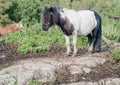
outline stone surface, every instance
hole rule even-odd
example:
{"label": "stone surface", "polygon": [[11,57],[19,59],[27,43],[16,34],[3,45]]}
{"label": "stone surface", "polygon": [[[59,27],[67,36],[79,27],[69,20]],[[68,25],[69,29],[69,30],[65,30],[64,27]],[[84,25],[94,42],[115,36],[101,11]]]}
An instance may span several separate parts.
{"label": "stone surface", "polygon": [[4,73],[6,74],[0,75],[0,85],[15,85],[16,81],[16,79],[12,76],[8,74]]}
{"label": "stone surface", "polygon": [[[91,72],[91,67],[96,67],[94,66],[102,64],[106,61],[105,60],[104,58],[92,57],[73,57],[75,58],[68,57],[70,58],[66,57],[68,58],[45,58],[31,59],[19,61],[17,64],[4,68],[1,70],[0,71],[0,85],[28,85],[31,81],[35,81],[46,82],[54,78],[55,78],[55,71],[58,70],[59,72],[60,67],[65,66],[67,66],[71,73],[72,74],[78,74],[87,73]],[[106,85],[109,85],[111,82],[114,85],[115,82],[120,82],[120,80],[118,79],[111,79],[107,80],[101,80],[97,82],[84,82],[69,84],[67,85],[97,85],[99,84],[96,83],[100,83],[100,84],[99,85],[102,85],[101,83],[103,83],[105,82]],[[117,85],[116,83],[115,85]]]}
{"label": "stone surface", "polygon": [[14,65],[4,69],[0,71],[0,85],[14,85],[16,83],[18,85],[26,85],[30,83],[31,81],[35,80],[39,80],[43,82],[45,82],[50,79],[54,77],[55,66],[42,62],[29,62],[25,61],[27,62],[23,62],[17,65]]}
{"label": "stone surface", "polygon": [[63,85],[120,85],[120,78],[105,78],[107,79],[103,79],[99,81],[91,82],[84,82],[84,81],[76,83],[66,84],[60,84]]}

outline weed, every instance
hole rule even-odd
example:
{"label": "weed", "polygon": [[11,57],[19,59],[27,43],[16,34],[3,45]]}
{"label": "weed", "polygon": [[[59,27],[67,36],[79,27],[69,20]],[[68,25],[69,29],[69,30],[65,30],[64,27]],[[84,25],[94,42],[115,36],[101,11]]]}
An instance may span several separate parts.
{"label": "weed", "polygon": [[[19,51],[23,53],[35,52],[42,51],[46,51],[50,50],[50,46],[54,45],[55,44],[62,45],[60,46],[65,46],[66,44],[65,45],[65,40],[64,35],[60,29],[61,28],[55,28],[57,27],[51,28],[50,29],[48,32],[44,32],[41,28],[41,25],[39,24],[35,24],[37,25],[34,25],[28,28],[27,27],[25,28],[21,31],[16,32],[6,37],[6,41],[8,42],[15,43],[19,43],[22,45],[18,48],[18,52]],[[79,37],[78,40],[77,46],[80,47],[84,47],[88,45],[87,38],[85,37]],[[71,38],[72,40],[72,37]]]}
{"label": "weed", "polygon": [[120,47],[118,47],[114,49],[112,53],[112,55],[114,59],[117,63],[120,62]]}
{"label": "weed", "polygon": [[27,85],[42,85],[42,83],[37,81],[33,81],[35,82],[31,82]]}

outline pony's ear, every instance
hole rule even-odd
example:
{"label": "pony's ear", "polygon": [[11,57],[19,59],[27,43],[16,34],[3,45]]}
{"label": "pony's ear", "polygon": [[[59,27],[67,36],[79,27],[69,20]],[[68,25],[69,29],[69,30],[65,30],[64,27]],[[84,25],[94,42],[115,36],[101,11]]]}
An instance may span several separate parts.
{"label": "pony's ear", "polygon": [[46,6],[43,8],[46,10],[49,8]]}
{"label": "pony's ear", "polygon": [[51,8],[50,6],[50,10],[52,13],[54,8],[52,6]]}

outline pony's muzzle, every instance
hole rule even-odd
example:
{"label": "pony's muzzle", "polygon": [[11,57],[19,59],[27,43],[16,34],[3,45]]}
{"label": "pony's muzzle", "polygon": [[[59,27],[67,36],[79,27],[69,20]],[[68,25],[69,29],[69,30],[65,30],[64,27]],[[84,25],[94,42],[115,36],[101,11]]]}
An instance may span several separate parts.
{"label": "pony's muzzle", "polygon": [[42,27],[42,28],[44,31],[48,31],[48,26],[47,26],[43,24]]}

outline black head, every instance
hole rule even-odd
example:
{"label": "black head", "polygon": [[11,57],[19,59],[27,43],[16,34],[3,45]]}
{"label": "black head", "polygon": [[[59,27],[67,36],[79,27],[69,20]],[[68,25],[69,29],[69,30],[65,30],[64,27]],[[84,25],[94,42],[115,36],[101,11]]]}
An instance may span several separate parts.
{"label": "black head", "polygon": [[53,14],[54,8],[55,7],[51,7],[49,8],[45,7],[43,14],[43,23],[42,28],[44,31],[48,31],[48,29],[55,23],[54,16],[54,12]]}

